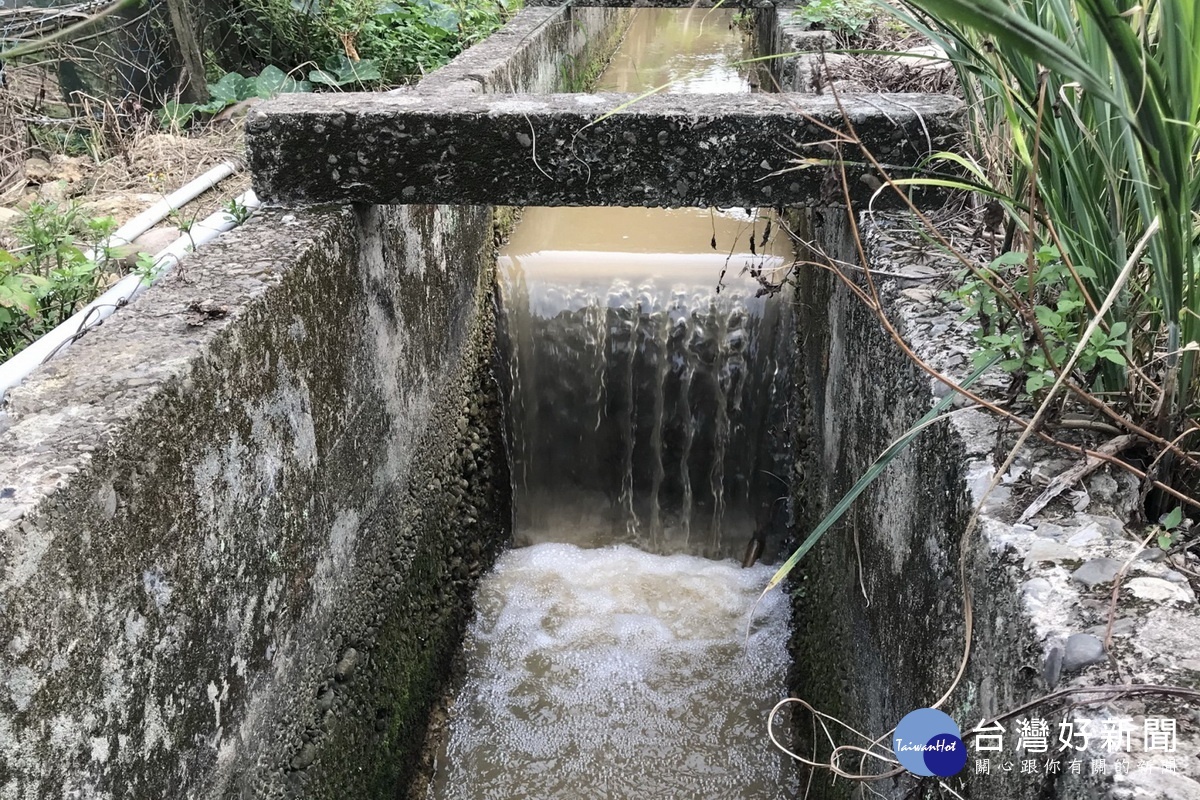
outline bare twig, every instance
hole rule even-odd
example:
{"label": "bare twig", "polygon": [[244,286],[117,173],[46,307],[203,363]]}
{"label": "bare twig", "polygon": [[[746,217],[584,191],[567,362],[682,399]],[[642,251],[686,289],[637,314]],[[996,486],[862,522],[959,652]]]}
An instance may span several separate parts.
{"label": "bare twig", "polygon": [[[1064,491],[1092,473],[1105,463],[1103,459],[1089,455],[1082,464],[1077,465],[1055,477],[1041,494],[1023,512],[1018,521],[1024,523],[1034,516]],[[1138,440],[1133,435],[1125,434],[1114,438],[1097,448],[1096,452],[1115,456],[1132,446]]]}

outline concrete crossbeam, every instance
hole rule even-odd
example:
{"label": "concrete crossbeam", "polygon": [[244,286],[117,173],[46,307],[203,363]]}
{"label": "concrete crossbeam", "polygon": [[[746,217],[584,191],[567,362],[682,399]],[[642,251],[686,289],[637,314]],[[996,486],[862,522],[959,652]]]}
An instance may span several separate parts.
{"label": "concrete crossbeam", "polygon": [[[828,158],[831,135],[818,122],[846,131],[848,122],[882,163],[909,168],[932,151],[949,148],[959,133],[962,104],[952,97],[919,94],[859,95],[843,98],[841,108],[830,95],[658,95],[636,99],[628,95],[501,95],[411,91],[387,94],[287,95],[257,107],[247,121],[249,159],[258,195],[270,202],[360,202],[384,204],[614,205],[673,207],[808,205],[842,200],[834,169],[820,166],[796,169],[799,158]],[[847,171],[858,198],[869,194],[872,181],[859,179],[864,170],[853,166]],[[847,147],[845,159],[859,161],[862,153]]]}

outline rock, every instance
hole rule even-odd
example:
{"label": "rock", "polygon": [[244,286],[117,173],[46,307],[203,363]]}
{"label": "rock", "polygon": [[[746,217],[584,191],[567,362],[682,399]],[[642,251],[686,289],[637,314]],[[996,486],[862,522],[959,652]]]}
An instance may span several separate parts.
{"label": "rock", "polygon": [[114,248],[116,258],[128,269],[134,268],[141,253],[156,255],[176,241],[182,235],[177,228],[155,228],[141,235],[131,243]]}
{"label": "rock", "polygon": [[0,207],[0,228],[9,228],[18,220],[23,217],[23,213],[17,209]]}
{"label": "rock", "polygon": [[54,180],[53,170],[49,162],[40,158],[34,157],[26,160],[24,167],[24,172],[26,180],[32,184],[41,184]]}
{"label": "rock", "polygon": [[1105,660],[1105,653],[1103,644],[1097,637],[1086,633],[1077,633],[1070,636],[1066,643],[1062,660],[1062,671],[1067,672],[1072,672]]}
{"label": "rock", "polygon": [[1072,548],[1049,539],[1038,538],[1033,544],[1026,557],[1026,567],[1042,562],[1048,561],[1053,562],[1068,560],[1081,560],[1079,552]]}
{"label": "rock", "polygon": [[[1115,636],[1121,636],[1131,633],[1137,628],[1139,621],[1137,617],[1120,617],[1114,620],[1111,633]],[[1108,627],[1107,622],[1088,629],[1089,632],[1098,637],[1105,637],[1108,632]],[[1105,617],[1108,612],[1105,610]]]}
{"label": "rock", "polygon": [[1144,549],[1140,552],[1137,557],[1140,560],[1151,562],[1158,562],[1164,560],[1166,556],[1165,552],[1161,548],[1156,547]]}
{"label": "rock", "polygon": [[936,296],[935,290],[928,288],[919,287],[917,288],[910,288],[901,290],[901,294],[909,299],[922,304],[926,304],[932,301]]}
{"label": "rock", "polygon": [[1081,547],[1101,540],[1104,536],[1103,530],[1099,524],[1092,522],[1077,532],[1071,535],[1067,540],[1068,545],[1076,547]]}
{"label": "rock", "polygon": [[1052,647],[1046,658],[1043,669],[1043,679],[1045,684],[1048,689],[1052,690],[1058,685],[1061,674],[1063,659],[1063,650],[1058,647]]}
{"label": "rock", "polygon": [[1120,486],[1114,478],[1105,472],[1099,472],[1091,477],[1088,483],[1090,494],[1099,502],[1111,505],[1119,499]]}
{"label": "rock", "polygon": [[1045,459],[1034,464],[1030,473],[1030,479],[1036,485],[1043,486],[1049,484],[1052,480],[1073,467],[1075,463],[1068,459]]}
{"label": "rock", "polygon": [[307,768],[313,764],[316,759],[317,751],[316,745],[312,742],[307,742],[302,748],[300,752],[293,758],[290,764],[291,768],[295,770],[302,770]]}
{"label": "rock", "polygon": [[335,677],[340,681],[345,681],[353,677],[359,658],[359,652],[352,647],[347,649],[336,666],[335,671]]}
{"label": "rock", "polygon": [[1054,589],[1052,585],[1046,578],[1034,578],[1024,583],[1022,590],[1025,597],[1038,603],[1044,603],[1049,597]]}
{"label": "rock", "polygon": [[1149,577],[1137,577],[1125,583],[1124,588],[1130,591],[1136,598],[1153,601],[1170,602],[1194,603],[1195,599],[1191,592],[1183,586],[1175,584],[1161,578]]}
{"label": "rock", "polygon": [[1200,783],[1186,775],[1152,766],[1138,768],[1125,776],[1118,775],[1113,791],[1113,797],[1119,800],[1127,798],[1141,800],[1200,800]]}
{"label": "rock", "polygon": [[[1058,524],[1047,522],[1040,522],[1037,527],[1037,533],[1039,537],[1061,541],[1067,539],[1067,530]],[[1073,544],[1068,541],[1067,544]]]}
{"label": "rock", "polygon": [[1122,565],[1119,561],[1109,558],[1097,558],[1086,562],[1072,573],[1072,578],[1091,588],[1099,584],[1110,583],[1121,569]]}
{"label": "rock", "polygon": [[73,157],[60,154],[56,154],[50,157],[50,166],[53,180],[64,180],[72,184],[80,182],[93,170],[93,163],[88,157]]}
{"label": "rock", "polygon": [[40,185],[37,192],[39,200],[46,203],[60,204],[66,202],[70,195],[70,187],[67,181],[63,180],[54,180]]}
{"label": "rock", "polygon": [[1170,582],[1179,584],[1187,582],[1187,578],[1180,573],[1173,570],[1168,570],[1161,576],[1166,580]]}

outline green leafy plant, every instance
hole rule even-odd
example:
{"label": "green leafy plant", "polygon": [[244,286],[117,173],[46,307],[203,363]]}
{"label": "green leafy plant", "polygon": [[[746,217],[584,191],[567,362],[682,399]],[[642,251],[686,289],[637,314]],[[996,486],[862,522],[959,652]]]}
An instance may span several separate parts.
{"label": "green leafy plant", "polygon": [[[33,203],[18,221],[13,231],[19,245],[11,250],[0,250],[0,354],[9,357],[40,336],[58,325],[104,290],[109,241],[117,227],[111,216],[93,219],[83,216],[74,204],[63,206],[45,203]],[[95,259],[88,257],[83,248],[94,250]]]}
{"label": "green leafy plant", "polygon": [[[1088,308],[1079,286],[1053,246],[1041,246],[1032,255],[1033,270],[1029,271],[1030,255],[1015,251],[1003,254],[985,268],[959,272],[957,288],[948,296],[962,303],[966,309],[963,318],[977,321],[975,364],[998,357],[1001,369],[1024,379],[1024,393],[1034,397],[1054,382],[1059,367],[1064,364],[1077,345],[1088,320]],[[1097,330],[1091,336],[1075,366],[1078,383],[1097,392],[1105,391],[1105,367],[1125,368],[1126,362],[1124,354],[1126,323],[1118,320],[1107,330]],[[1012,292],[1026,299],[1026,304],[1016,309],[1003,302],[997,286],[1009,286]],[[1032,313],[1036,329],[1035,334],[1020,316],[1021,312]],[[1079,273],[1086,277],[1095,277],[1090,268],[1080,266]]]}
{"label": "green leafy plant", "polygon": [[839,33],[852,35],[861,33],[867,27],[873,14],[873,7],[870,0],[810,0],[807,4],[796,9],[793,13],[793,17],[815,27]]}
{"label": "green leafy plant", "polygon": [[[1086,308],[1074,308],[1069,314],[1093,314],[1145,236],[1149,244],[1102,326],[1123,359],[1102,350],[1104,400],[1152,426],[1162,440],[1171,440],[1197,416],[1196,356],[1200,346],[1200,266],[1197,224],[1200,214],[1200,19],[1193,0],[1079,0],[1012,2],[1001,0],[905,0],[908,20],[942,47],[958,71],[975,143],[973,158],[958,160],[968,176],[957,185],[982,192],[1002,208],[1005,249],[1035,252],[1053,246]],[[1022,291],[1013,283],[992,281],[992,290],[1030,338],[1045,334],[1037,309],[1046,293]],[[1035,258],[1026,270],[1040,269]]]}
{"label": "green leafy plant", "polygon": [[182,126],[198,115],[213,115],[236,103],[253,98],[268,99],[282,93],[307,92],[312,91],[312,86],[308,81],[296,80],[275,66],[266,66],[257,77],[245,77],[235,72],[227,73],[215,82],[208,85],[210,101],[202,104],[183,103],[168,101],[160,111],[160,117],[164,124]]}
{"label": "green leafy plant", "polygon": [[324,68],[311,71],[308,76],[310,83],[336,88],[342,88],[348,86],[356,87],[379,83],[382,79],[382,75],[376,64],[368,59],[354,62],[340,54],[327,61]]}
{"label": "green leafy plant", "polygon": [[[237,48],[211,46],[208,61],[227,70],[247,70],[266,64],[298,65],[318,73],[316,84],[331,87],[406,83],[440,66],[467,47],[497,30],[520,5],[506,0],[333,0],[317,3],[310,0],[239,0],[234,15],[213,21],[213,30],[220,30],[223,40],[237,42]],[[378,77],[371,77],[366,63],[378,71]]]}
{"label": "green leafy plant", "polygon": [[143,284],[148,285],[157,277],[158,271],[158,262],[153,254],[139,251],[132,273],[137,275]]}
{"label": "green leafy plant", "polygon": [[1162,532],[1155,538],[1160,549],[1168,551],[1179,541],[1183,533],[1181,526],[1183,522],[1183,511],[1182,507],[1177,506],[1161,520],[1160,525]]}
{"label": "green leafy plant", "polygon": [[253,210],[247,207],[244,203],[240,202],[236,197],[227,202],[223,209],[226,214],[230,217],[232,221],[239,225],[245,223],[253,214]]}

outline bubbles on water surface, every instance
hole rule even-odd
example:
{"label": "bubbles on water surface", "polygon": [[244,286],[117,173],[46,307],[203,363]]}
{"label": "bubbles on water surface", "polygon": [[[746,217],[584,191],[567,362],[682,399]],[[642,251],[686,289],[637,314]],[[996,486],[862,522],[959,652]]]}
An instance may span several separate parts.
{"label": "bubbles on water surface", "polygon": [[788,632],[786,598],[775,592],[760,605],[748,641],[745,637],[749,610],[771,574],[771,567],[742,569],[731,561],[717,562],[691,556],[654,556],[623,545],[589,550],[564,544],[543,544],[507,552],[480,588],[480,611],[469,631],[465,647],[467,679],[452,710],[450,734],[431,796],[448,800],[528,798],[777,798],[789,783],[781,757],[766,738],[765,723],[769,708],[785,694]]}

